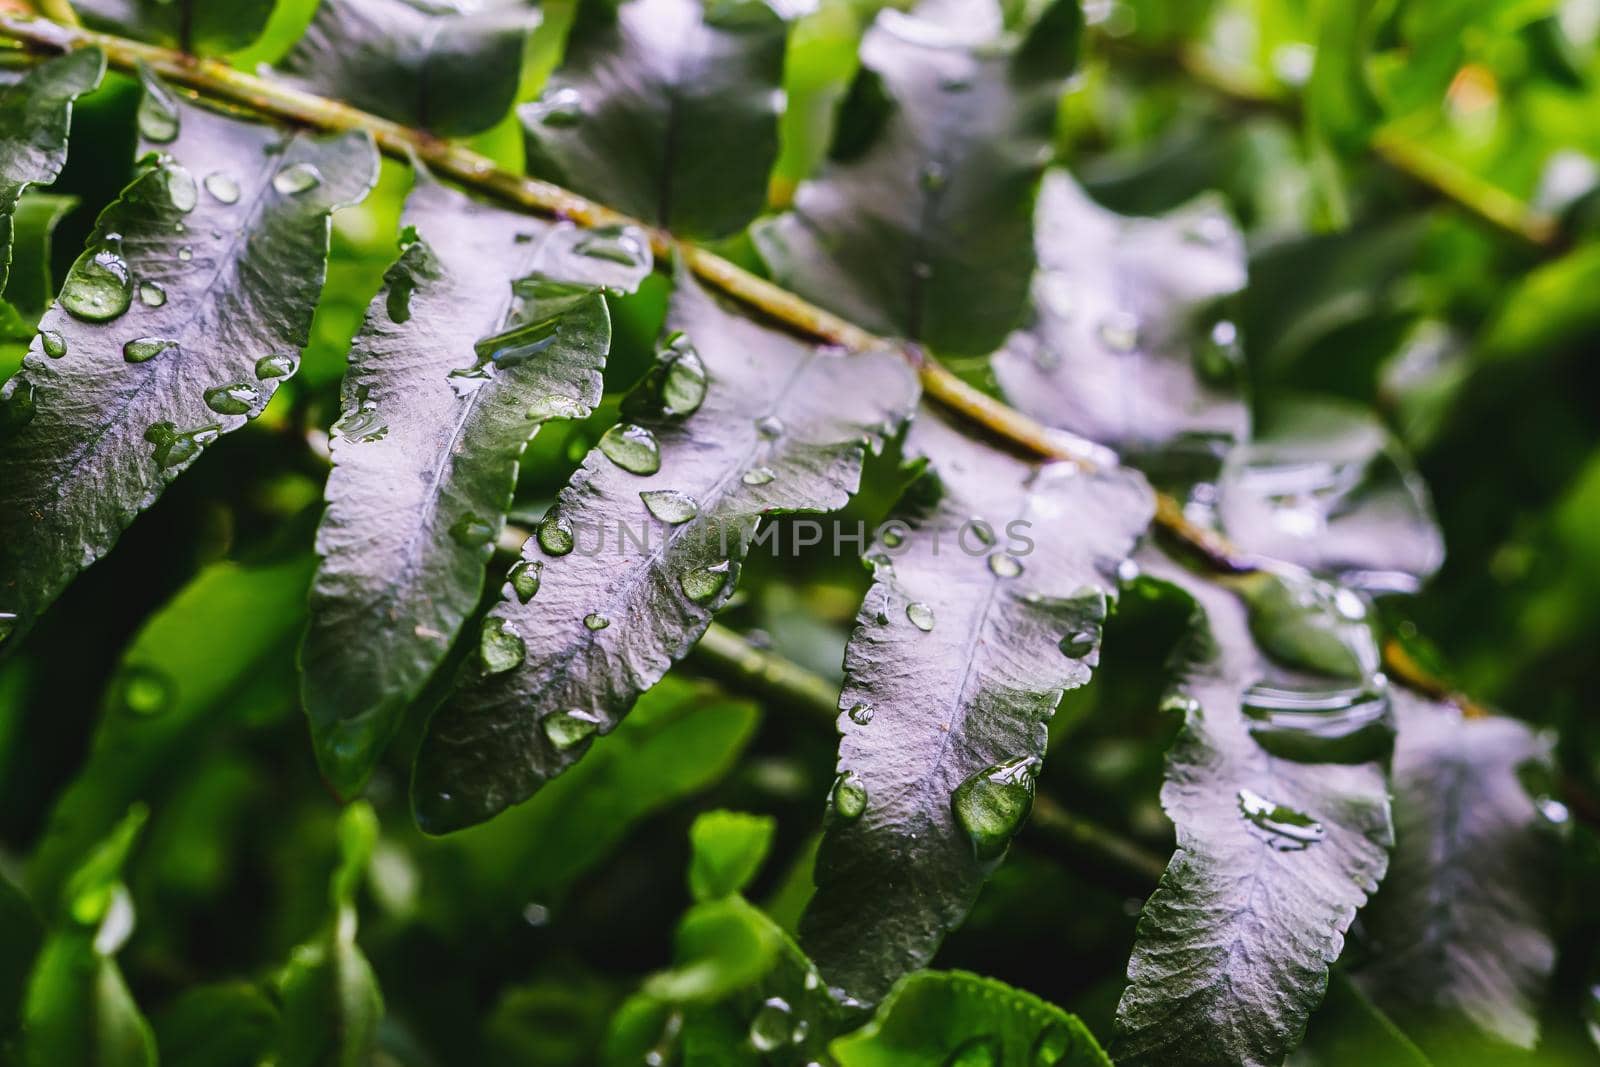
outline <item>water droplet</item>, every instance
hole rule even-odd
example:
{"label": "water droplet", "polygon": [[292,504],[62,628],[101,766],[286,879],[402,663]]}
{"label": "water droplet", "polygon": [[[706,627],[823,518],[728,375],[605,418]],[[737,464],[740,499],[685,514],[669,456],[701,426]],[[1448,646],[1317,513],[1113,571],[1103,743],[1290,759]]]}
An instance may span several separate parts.
{"label": "water droplet", "polygon": [[947,182],[947,171],[942,164],[935,162],[929,162],[922,169],[919,176],[919,183],[924,191],[932,193],[942,190]]}
{"label": "water droplet", "polygon": [[480,637],[479,655],[483,670],[488,674],[502,673],[513,669],[522,663],[526,654],[525,642],[512,624],[504,618],[490,618],[485,624]]}
{"label": "water droplet", "polygon": [[600,724],[599,718],[586,710],[573,709],[569,711],[551,714],[542,720],[541,727],[547,739],[559,751],[565,751],[597,733]]}
{"label": "water droplet", "polygon": [[346,398],[344,411],[331,428],[332,434],[340,439],[358,443],[368,443],[381,440],[387,436],[389,427],[379,414],[377,402],[370,398],[368,385],[359,385],[354,395]]}
{"label": "water droplet", "polygon": [[8,434],[21,429],[33,420],[36,412],[35,388],[32,382],[15,376],[8,385],[0,390],[0,434]]}
{"label": "water droplet", "polygon": [[604,615],[597,613],[588,613],[582,620],[585,627],[591,631],[598,631],[606,629],[610,624],[610,620]]}
{"label": "water droplet", "polygon": [[266,380],[289,376],[293,374],[297,368],[297,362],[294,356],[284,354],[275,354],[262,357],[255,362],[255,376],[260,380]]}
{"label": "water droplet", "polygon": [[573,550],[575,542],[573,527],[559,513],[553,506],[536,527],[536,537],[541,549],[548,555],[557,557],[566,555]]}
{"label": "water droplet", "polygon": [[1362,763],[1387,758],[1396,734],[1386,690],[1382,685],[1318,686],[1313,683],[1290,685],[1261,680],[1243,694],[1243,707],[1252,737],[1267,752],[1283,758],[1306,762]]}
{"label": "water droplet", "polygon": [[139,296],[142,303],[150,307],[160,307],[166,303],[167,297],[163,288],[155,283],[146,282],[139,285]]}
{"label": "water droplet", "polygon": [[1017,558],[1006,553],[996,553],[988,556],[988,567],[992,573],[1001,578],[1015,578],[1023,572],[1023,565]]}
{"label": "water droplet", "polygon": [[760,486],[768,484],[775,480],[776,475],[769,466],[757,466],[745,472],[741,478],[743,484],[751,486]]}
{"label": "water droplet", "polygon": [[1097,634],[1089,630],[1080,630],[1068,634],[1062,637],[1059,643],[1060,650],[1067,656],[1074,659],[1082,659],[1093,652],[1097,643]]}
{"label": "water droplet", "polygon": [[875,714],[875,709],[870,703],[860,702],[852,705],[848,712],[849,718],[858,725],[863,726],[870,724]]}
{"label": "water droplet", "polygon": [[187,168],[174,164],[168,164],[163,169],[165,185],[169,199],[173,207],[182,213],[188,213],[196,207],[198,200],[198,191],[194,180]]}
{"label": "water droplet", "polygon": [[489,544],[495,537],[495,527],[487,520],[473,512],[466,512],[449,529],[450,536],[459,544],[465,547],[474,548]]}
{"label": "water droplet", "polygon": [[933,610],[928,604],[918,601],[908,603],[906,610],[906,616],[917,628],[925,632],[933,630],[935,621]]}
{"label": "water droplet", "polygon": [[665,417],[679,419],[692,415],[703,403],[707,390],[707,378],[704,366],[697,351],[684,334],[677,332],[666,339],[656,354],[656,364],[641,383],[623,401],[623,413],[631,417]]}
{"label": "water droplet", "polygon": [[164,469],[181,465],[195,458],[202,450],[219,436],[221,428],[214,424],[179,433],[172,422],[163,421],[154,424],[145,431],[144,438],[155,446],[153,453],[157,465]]}
{"label": "water droplet", "polygon": [[128,363],[141,363],[149,360],[169,349],[177,347],[177,342],[171,339],[152,337],[140,337],[126,342],[123,347],[123,356]]}
{"label": "water droplet", "polygon": [[1097,334],[1102,343],[1114,353],[1127,354],[1136,350],[1140,342],[1139,322],[1136,316],[1126,311],[1113,311],[1102,318],[1097,327]]}
{"label": "water droplet", "polygon": [[67,353],[67,344],[65,338],[60,332],[52,330],[42,330],[40,334],[42,350],[46,356],[53,358],[61,358]]}
{"label": "water droplet", "polygon": [[628,472],[642,476],[652,475],[660,469],[660,452],[659,445],[653,433],[643,427],[630,423],[620,423],[607,430],[598,443],[599,450],[619,467]]}
{"label": "water droplet", "polygon": [[693,569],[680,577],[680,586],[685,595],[692,601],[698,604],[705,604],[714,600],[730,588],[736,576],[735,566],[727,560],[719,563]]}
{"label": "water droplet", "polygon": [[221,414],[234,415],[248,414],[260,398],[260,392],[255,386],[243,381],[219,386],[206,390],[203,395],[204,402],[212,410]]}
{"label": "water droplet", "polygon": [[845,820],[855,820],[863,814],[867,806],[868,800],[867,788],[858,775],[853,772],[845,772],[837,777],[831,792],[833,810],[838,817]]}
{"label": "water droplet", "polygon": [[1225,387],[1234,383],[1238,378],[1243,367],[1244,354],[1238,338],[1238,330],[1233,322],[1223,319],[1214,323],[1206,334],[1194,347],[1195,366],[1202,380],[1215,387]]}
{"label": "water droplet", "polygon": [[543,565],[543,561],[522,559],[517,561],[508,571],[507,580],[519,602],[526,604],[534,598],[540,587]]}
{"label": "water droplet", "polygon": [[889,525],[882,531],[879,540],[887,548],[897,548],[904,544],[906,537],[906,532],[904,526],[894,525]]}
{"label": "water droplet", "polygon": [[589,407],[576,399],[566,396],[551,394],[537,399],[528,409],[526,415],[528,419],[542,422],[551,419],[575,419],[585,417],[590,411]]}
{"label": "water droplet", "polygon": [[1039,761],[1031,756],[991,766],[968,777],[951,794],[951,807],[957,821],[971,842],[976,858],[985,862],[997,859],[1004,854],[1010,842],[1031,809],[1035,790],[1033,776],[1037,771]]}
{"label": "water droplet", "polygon": [[576,88],[562,87],[544,93],[537,101],[523,109],[523,113],[530,122],[557,129],[572,128],[582,120],[584,113],[581,93]]}
{"label": "water droplet", "polygon": [[788,1003],[780,997],[773,997],[764,1001],[751,1020],[748,1034],[750,1043],[758,1052],[770,1053],[784,1046],[790,1040],[792,1011]]}
{"label": "water droplet", "polygon": [[180,130],[180,121],[176,103],[164,90],[147,84],[137,111],[137,124],[142,137],[151,142],[161,144],[169,143],[176,139]]}
{"label": "water droplet", "polygon": [[649,249],[635,230],[621,226],[607,226],[590,230],[572,246],[575,253],[595,259],[641,269],[647,267],[651,259]]}
{"label": "water droplet", "polygon": [[1272,572],[1261,571],[1251,576],[1243,592],[1249,608],[1249,628],[1264,652],[1278,663],[1296,670],[1364,683],[1378,670],[1379,653],[1366,614],[1365,604],[1358,595],[1298,571]]}
{"label": "water droplet", "polygon": [[1028,1067],[1062,1067],[1069,1062],[1069,1056],[1077,1050],[1078,1042],[1075,1034],[1064,1026],[1052,1023],[1046,1026],[1035,1039],[1029,1052]]}
{"label": "water droplet", "polygon": [[275,189],[281,194],[287,196],[297,195],[322,184],[322,174],[313,164],[302,162],[285,167],[274,176],[272,182]]}
{"label": "water droplet", "polygon": [[178,259],[183,262],[190,262],[193,258],[193,250],[188,246],[184,246],[178,250]]}
{"label": "water droplet", "polygon": [[754,424],[759,436],[769,440],[776,439],[782,436],[785,430],[785,425],[781,419],[773,415],[768,415],[757,419]]}
{"label": "water droplet", "polygon": [[166,674],[154,668],[140,665],[134,665],[125,668],[120,674],[117,683],[117,701],[122,710],[135,715],[144,716],[159,715],[170,707],[176,694],[175,686]]}
{"label": "water droplet", "polygon": [[225,173],[218,171],[207,175],[203,180],[203,184],[207,192],[220,203],[231,205],[237,202],[240,196],[240,190],[236,181]]}
{"label": "water droplet", "polygon": [[940,1067],[1001,1067],[1003,1060],[1003,1046],[997,1037],[990,1035],[982,1035],[965,1040],[952,1051],[941,1063]]}
{"label": "water droplet", "polygon": [[92,253],[86,251],[74,264],[60,289],[59,302],[72,315],[87,322],[105,322],[116,318],[126,312],[131,302],[133,286],[132,277],[126,262],[114,251],[103,249]]}
{"label": "water droplet", "polygon": [[0,644],[4,643],[15,632],[17,625],[17,614],[10,612],[0,612]]}
{"label": "water droplet", "polygon": [[1307,815],[1294,809],[1279,805],[1248,789],[1240,789],[1237,796],[1240,813],[1256,837],[1277,851],[1301,851],[1321,840],[1326,834],[1321,824]]}
{"label": "water droplet", "polygon": [[639,494],[647,509],[656,518],[671,525],[680,525],[694,519],[698,513],[698,504],[690,495],[674,490],[646,490]]}

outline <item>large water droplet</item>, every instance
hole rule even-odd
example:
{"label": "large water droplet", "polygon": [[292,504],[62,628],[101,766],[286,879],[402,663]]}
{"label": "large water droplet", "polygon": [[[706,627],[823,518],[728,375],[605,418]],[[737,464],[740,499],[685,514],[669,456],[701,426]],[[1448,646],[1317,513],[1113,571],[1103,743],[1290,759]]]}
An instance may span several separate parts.
{"label": "large water droplet", "polygon": [[1304,813],[1278,804],[1248,789],[1240,789],[1237,795],[1240,814],[1257,838],[1277,851],[1299,851],[1310,847],[1325,836],[1325,830],[1321,824]]}
{"label": "large water droplet", "polygon": [[680,525],[694,519],[698,513],[698,504],[690,495],[674,490],[646,490],[639,494],[648,511],[657,519],[671,525]]}
{"label": "large water droplet", "polygon": [[514,594],[520,602],[525,604],[532,600],[540,588],[543,565],[543,561],[522,559],[517,561],[508,571],[507,580]]}
{"label": "large water droplet", "polygon": [[573,87],[562,87],[545,92],[537,101],[525,108],[523,112],[529,121],[555,129],[562,129],[574,127],[582,120],[584,113],[581,93]]}
{"label": "large water droplet", "polygon": [[192,261],[193,257],[193,250],[188,246],[184,246],[179,249],[177,256],[180,261],[186,263]]}
{"label": "large water droplet", "polygon": [[871,723],[875,714],[875,708],[869,703],[860,702],[853,704],[848,711],[848,715],[852,722],[861,726],[865,726]]}
{"label": "large water droplet", "polygon": [[931,607],[925,603],[919,601],[915,601],[908,604],[906,608],[906,616],[917,628],[925,632],[931,631],[934,627],[935,622],[934,613]]}
{"label": "large water droplet", "polygon": [[1078,630],[1065,635],[1060,639],[1059,648],[1068,657],[1074,659],[1082,659],[1094,651],[1097,641],[1097,634],[1090,630]]}
{"label": "large water droplet", "polygon": [[141,337],[127,341],[123,347],[123,356],[128,363],[143,363],[168,350],[178,346],[176,340],[154,337]]}
{"label": "large water droplet", "polygon": [[170,707],[176,695],[176,689],[170,677],[163,672],[149,666],[133,665],[121,671],[116,683],[117,702],[123,711],[140,716],[152,716],[159,715]]}
{"label": "large water droplet", "polygon": [[536,538],[542,550],[548,555],[557,557],[566,555],[573,550],[575,542],[574,532],[570,523],[561,516],[556,508],[552,507],[536,527]]}
{"label": "large water droplet", "polygon": [[297,368],[297,362],[294,356],[283,354],[274,354],[262,357],[255,362],[255,369],[256,377],[260,380],[266,380],[291,376]]}
{"label": "large water droplet", "polygon": [[978,860],[987,862],[1003,855],[1031,808],[1035,789],[1033,777],[1039,761],[1030,756],[991,766],[968,777],[952,793],[951,806],[958,823],[967,835]]}
{"label": "large water droplet", "polygon": [[241,381],[210,388],[203,393],[204,403],[212,410],[221,414],[234,415],[248,414],[260,398],[260,392],[256,386]]}
{"label": "large water droplet", "polygon": [[21,429],[34,419],[36,411],[35,387],[32,382],[15,376],[4,388],[0,388],[0,434],[8,434]]}
{"label": "large water droplet", "polygon": [[757,419],[754,424],[759,436],[772,441],[782,436],[785,431],[785,426],[782,420],[774,415],[768,415]]}
{"label": "large water droplet", "polygon": [[182,213],[188,213],[196,207],[198,200],[198,190],[193,177],[186,168],[173,164],[163,167],[165,185],[169,199],[173,207]]}
{"label": "large water droplet", "polygon": [[272,179],[273,186],[281,194],[287,196],[297,195],[316,187],[322,182],[322,174],[313,164],[301,162],[283,168]]}
{"label": "large water droplet", "polygon": [[845,772],[837,777],[831,791],[833,809],[837,817],[848,821],[858,819],[864,812],[868,803],[868,793],[864,782],[853,772]]}
{"label": "large water droplet", "polygon": [[634,229],[621,226],[606,226],[589,231],[573,245],[573,251],[580,255],[608,262],[641,269],[649,265],[651,257],[649,249]]}
{"label": "large water droplet", "polygon": [[992,1035],[981,1035],[964,1040],[941,1062],[940,1067],[1003,1067],[1003,1046],[999,1038]]}
{"label": "large water droplet", "polygon": [[1378,669],[1379,652],[1360,596],[1297,571],[1279,573],[1262,571],[1250,576],[1243,590],[1249,607],[1249,628],[1264,652],[1280,664],[1296,670],[1365,683]]}
{"label": "large water droplet", "polygon": [[160,307],[166,303],[167,297],[163,288],[155,283],[146,282],[139,285],[139,296],[141,301],[145,306],[154,307]]}
{"label": "large water droplet", "polygon": [[513,669],[522,663],[526,654],[526,643],[512,624],[504,618],[491,618],[485,624],[480,637],[479,655],[483,670],[488,674],[502,673]]}
{"label": "large water droplet", "polygon": [[1023,572],[1023,565],[1017,558],[1009,554],[1001,552],[993,554],[988,557],[988,567],[992,573],[999,577],[1006,578],[1015,578]]}
{"label": "large water droplet", "polygon": [[1112,311],[1100,320],[1096,330],[1097,335],[1103,344],[1114,353],[1127,354],[1136,350],[1140,342],[1139,322],[1136,316],[1126,311]]}
{"label": "large water droplet", "polygon": [[128,266],[119,254],[107,248],[91,253],[86,251],[74,264],[60,289],[59,302],[73,316],[88,322],[102,322],[114,319],[126,312],[131,302],[133,282]]}
{"label": "large water droplet", "polygon": [[555,394],[548,394],[534,401],[527,410],[526,419],[542,422],[552,419],[573,419],[585,417],[591,410],[588,406],[571,397]]}
{"label": "large water droplet", "polygon": [[169,143],[176,139],[180,130],[180,122],[176,103],[162,88],[146,85],[137,113],[137,123],[141,136],[151,142],[161,144]]}
{"label": "large water droplet", "polygon": [[642,382],[624,401],[623,412],[635,417],[654,415],[680,419],[692,415],[703,403],[707,390],[707,375],[699,354],[685,334],[675,333],[666,340],[656,353],[657,363]]}
{"label": "large water droplet", "polygon": [[0,645],[10,638],[17,628],[18,618],[16,613],[0,611]]}
{"label": "large water droplet", "polygon": [[1343,687],[1258,682],[1243,694],[1243,707],[1252,737],[1266,751],[1283,758],[1307,762],[1361,763],[1387,758],[1396,732],[1385,687],[1380,684]]}
{"label": "large water droplet", "polygon": [[736,575],[735,566],[730,562],[724,561],[690,570],[680,578],[680,586],[687,597],[698,604],[706,604],[716,599],[730,588]]}
{"label": "large water droplet", "polygon": [[473,512],[466,512],[448,529],[452,539],[462,546],[475,548],[489,544],[495,538],[495,527],[487,520]]}
{"label": "large water droplet", "polygon": [[600,720],[590,712],[580,709],[574,709],[552,714],[542,720],[541,727],[547,739],[559,751],[565,751],[595,734],[600,726]]}
{"label": "large water droplet", "polygon": [[165,468],[178,466],[193,459],[220,435],[220,426],[214,424],[200,427],[189,431],[179,432],[173,423],[164,421],[152,425],[146,431],[143,438],[154,445],[153,455],[158,467]]}
{"label": "large water droplet", "polygon": [[41,347],[44,354],[52,358],[60,358],[67,354],[67,343],[64,337],[60,332],[52,330],[40,330]]}
{"label": "large water droplet", "polygon": [[608,628],[610,624],[609,618],[602,614],[598,613],[589,613],[584,616],[582,621],[585,627],[591,631],[599,631]]}
{"label": "large water droplet", "polygon": [[628,472],[642,476],[652,475],[660,469],[660,449],[654,434],[646,428],[630,423],[620,423],[608,429],[598,443],[599,450],[619,467]]}
{"label": "large water droplet", "polygon": [[786,1045],[789,1041],[792,1030],[792,1012],[788,1002],[778,996],[765,1000],[751,1020],[749,1031],[749,1042],[758,1052],[770,1053]]}
{"label": "large water droplet", "polygon": [[207,192],[220,203],[231,205],[237,202],[240,196],[240,190],[236,181],[230,176],[222,172],[212,172],[203,179],[203,184]]}
{"label": "large water droplet", "polygon": [[762,466],[757,466],[745,472],[741,477],[742,484],[753,486],[760,486],[768,484],[775,480],[776,474],[770,467]]}
{"label": "large water droplet", "polygon": [[331,428],[332,435],[356,443],[368,443],[381,440],[388,435],[389,427],[379,413],[377,402],[371,399],[369,387],[363,384],[357,387],[355,394],[347,398],[345,410]]}

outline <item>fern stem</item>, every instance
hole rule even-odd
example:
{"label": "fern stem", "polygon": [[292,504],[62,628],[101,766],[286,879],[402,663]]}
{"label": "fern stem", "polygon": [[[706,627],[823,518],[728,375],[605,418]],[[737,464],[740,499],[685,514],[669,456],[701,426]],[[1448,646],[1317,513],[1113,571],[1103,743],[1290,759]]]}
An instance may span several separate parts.
{"label": "fern stem", "polygon": [[[1043,458],[1091,467],[1059,434],[970,385],[913,346],[880,337],[703,248],[676,241],[671,234],[556,185],[499,169],[490,159],[467,148],[333,100],[243,72],[221,62],[49,20],[0,16],[0,34],[35,50],[62,51],[91,47],[101,49],[112,67],[133,73],[142,66],[193,91],[295,124],[331,131],[365,130],[386,154],[418,162],[475,190],[530,211],[571,220],[581,226],[634,225],[648,232],[655,253],[664,260],[676,255],[704,282],[793,330],[852,351],[894,347],[917,369],[925,392],[955,412],[1015,446]],[[1228,574],[1254,570],[1254,564],[1220,535],[1187,519],[1180,502],[1166,494],[1157,494],[1155,524],[1211,568]],[[1474,706],[1414,663],[1386,658],[1398,678],[1426,693],[1448,695],[1464,708]]]}

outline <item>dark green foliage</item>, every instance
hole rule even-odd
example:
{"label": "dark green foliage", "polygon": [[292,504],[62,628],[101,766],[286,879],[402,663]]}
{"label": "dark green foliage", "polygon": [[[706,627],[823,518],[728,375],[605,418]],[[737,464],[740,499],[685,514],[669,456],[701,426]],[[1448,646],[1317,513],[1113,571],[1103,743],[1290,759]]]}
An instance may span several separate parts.
{"label": "dark green foliage", "polygon": [[538,17],[530,8],[510,3],[463,10],[425,0],[319,0],[309,27],[277,69],[298,86],[445,137],[477,133],[499,123],[516,100],[527,36]]}
{"label": "dark green foliage", "polygon": [[766,199],[767,177],[777,156],[779,101],[787,25],[767,0],[622,0],[588,0],[581,4],[562,67],[552,77],[539,100],[522,108],[530,173],[550,179],[685,237],[720,237],[739,230],[761,211]]}
{"label": "dark green foliage", "polygon": [[887,351],[845,357],[764,326],[716,300],[679,273],[656,370],[631,393],[620,422],[583,463],[522,550],[524,566],[538,584],[529,596],[510,583],[484,625],[461,686],[435,715],[419,758],[414,789],[419,821],[434,833],[481,821],[528,796],[583,755],[593,737],[611,730],[637,697],[685,654],[732,592],[760,515],[788,511],[825,511],[845,505],[857,485],[863,457],[906,419],[915,395],[915,380],[903,362]]}
{"label": "dark green foliage", "polygon": [[212,442],[260,414],[282,380],[296,369],[325,271],[329,211],[360,199],[373,182],[376,159],[370,139],[358,133],[319,138],[228,118],[181,101],[154,78],[147,78],[140,119],[151,161],[100,218],[89,246],[70,271],[21,372],[6,383],[0,402],[7,414],[0,503],[0,610],[24,631],[79,570],[105,553],[128,523]]}
{"label": "dark green foliage", "polygon": [[[650,265],[648,247],[637,230],[597,235],[478,204],[424,176],[409,198],[404,221],[409,239],[353,340],[341,415],[331,429],[332,472],[316,548],[322,560],[312,595],[311,622],[301,653],[305,701],[324,774],[345,794],[359,790],[407,706],[439,664],[483,590],[484,568],[511,501],[519,458],[528,439],[550,418],[584,418],[598,402],[611,329],[602,287],[630,291]],[[397,640],[376,640],[401,613],[410,623]]]}
{"label": "dark green foliage", "polygon": [[1141,479],[1129,473],[1087,474],[1066,463],[1040,468],[965,436],[931,411],[920,412],[906,442],[906,453],[926,465],[889,524],[882,528],[867,558],[876,579],[861,608],[845,657],[846,680],[839,700],[840,758],[816,877],[818,888],[802,922],[802,939],[830,983],[869,1003],[878,1000],[901,975],[927,963],[945,933],[958,925],[1026,817],[1045,749],[1048,724],[1064,690],[1084,685],[1095,661],[1115,572],[1149,522],[1152,497]]}
{"label": "dark green foliage", "polygon": [[145,41],[171,46],[199,55],[211,55],[245,48],[261,36],[279,0],[73,0],[73,7],[89,24]]}

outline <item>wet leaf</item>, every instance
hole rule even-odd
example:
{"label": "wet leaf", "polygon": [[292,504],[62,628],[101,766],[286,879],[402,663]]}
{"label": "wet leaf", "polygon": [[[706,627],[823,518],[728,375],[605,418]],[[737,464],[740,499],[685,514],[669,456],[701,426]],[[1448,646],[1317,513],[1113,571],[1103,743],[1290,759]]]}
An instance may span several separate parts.
{"label": "wet leaf", "polygon": [[527,38],[539,17],[537,12],[519,3],[441,4],[425,0],[320,0],[306,32],[278,66],[278,71],[301,88],[448,138],[481,132],[502,120],[516,100]]}
{"label": "wet leaf", "polygon": [[[409,704],[440,663],[482,591],[485,567],[505,518],[524,445],[548,419],[585,417],[599,401],[611,326],[601,286],[631,291],[651,265],[645,237],[632,229],[602,236],[481,205],[423,176],[409,199],[404,221],[414,236],[387,275],[352,344],[340,416],[329,440],[334,464],[317,545],[322,560],[312,594],[310,625],[302,649],[303,693],[321,766],[334,787],[347,794],[359,790]],[[594,256],[590,249],[633,255],[627,264]]]}
{"label": "wet leaf", "polygon": [[[418,758],[413,795],[419,820],[430,832],[443,832],[481,821],[528,796],[582,756],[593,736],[609,731],[647,688],[688,651],[733,591],[740,565],[761,516],[786,511],[824,511],[843,506],[857,487],[863,455],[903,422],[917,393],[914,375],[900,356],[884,351],[849,356],[816,347],[752,321],[680,275],[669,312],[660,365],[624,403],[624,418],[586,459],[522,551],[528,565],[542,568],[538,591],[525,601],[513,592],[495,607],[483,632],[496,655],[469,665],[459,687],[436,713]],[[645,494],[668,490],[694,501],[694,519],[653,509]]]}
{"label": "wet leaf", "polygon": [[992,352],[1023,317],[1033,263],[1031,210],[1034,191],[1048,153],[1057,100],[1074,65],[1080,17],[1076,3],[1060,2],[1048,7],[1024,37],[1005,32],[999,23],[999,6],[979,1],[946,14],[931,6],[912,13],[882,10],[861,44],[862,69],[846,103],[832,163],[814,180],[801,184],[792,211],[754,231],[758,248],[780,283],[870,329],[923,342],[942,352],[977,354]]}
{"label": "wet leaf", "polygon": [[73,0],[72,6],[89,26],[152,43],[174,47],[197,54],[210,55],[243,49],[259,37],[270,19],[278,0]]}
{"label": "wet leaf", "polygon": [[[150,146],[164,153],[146,166],[100,218],[88,247],[68,275],[22,368],[0,393],[8,408],[32,413],[12,422],[0,462],[0,611],[17,615],[16,630],[25,630],[81,569],[101,557],[133,519],[220,434],[236,430],[262,411],[279,383],[295,368],[320,291],[327,257],[329,212],[362,197],[375,177],[376,157],[369,137],[355,133],[320,138],[226,117],[178,100],[162,83],[146,76],[146,105],[171,118],[172,139]],[[286,193],[285,173],[318,181]],[[43,345],[53,335],[65,354],[52,358]]]}
{"label": "wet leaf", "polygon": [[787,25],[778,11],[763,0],[625,0],[619,4],[583,3],[567,45],[565,62],[550,79],[540,99],[519,109],[526,135],[529,172],[567,186],[684,237],[719,237],[742,229],[765,205],[768,177],[778,153],[778,123]]}
{"label": "wet leaf", "polygon": [[959,924],[1027,815],[1051,717],[1063,692],[1088,682],[1118,566],[1149,523],[1154,501],[1141,478],[1128,472],[1089,474],[1066,462],[1039,467],[965,436],[933,411],[923,410],[912,427],[905,449],[927,465],[868,554],[875,574],[845,654],[846,681],[840,700],[840,750],[830,818],[816,867],[817,890],[801,923],[801,940],[830,983],[867,1002],[877,1001],[900,976],[927,963],[945,934]]}
{"label": "wet leaf", "polygon": [[992,362],[995,374],[1010,403],[1046,424],[1067,430],[1133,457],[1171,447],[1188,447],[1220,455],[1249,432],[1249,414],[1243,391],[1242,344],[1235,324],[1212,309],[1219,299],[1244,287],[1245,273],[1243,238],[1217,202],[1201,200],[1159,218],[1123,217],[1094,204],[1063,170],[1046,175],[1037,207],[1034,238],[1040,266],[1032,285],[1032,322],[1012,335]]}

